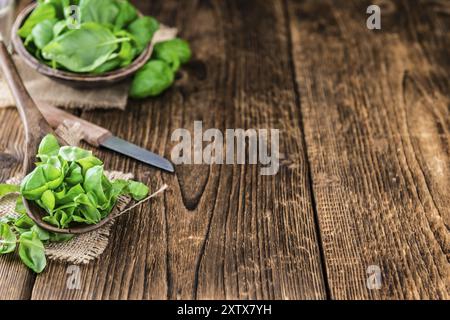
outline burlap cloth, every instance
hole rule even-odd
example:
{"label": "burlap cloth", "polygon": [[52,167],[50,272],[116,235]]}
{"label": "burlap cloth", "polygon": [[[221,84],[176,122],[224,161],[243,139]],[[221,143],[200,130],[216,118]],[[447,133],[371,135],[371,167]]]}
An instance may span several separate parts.
{"label": "burlap cloth", "polygon": [[[124,110],[127,104],[130,81],[121,82],[121,83],[104,88],[84,89],[74,88],[64,84],[55,81],[38,73],[23,62],[18,56],[14,56],[15,63],[28,91],[33,99],[38,103],[42,103],[56,107],[69,108],[94,109],[117,109]],[[169,40],[175,38],[177,34],[177,29],[162,25],[160,29],[155,34],[152,40],[152,48],[156,43]],[[15,106],[15,102],[11,95],[8,87],[0,74],[0,108]]]}
{"label": "burlap cloth", "polygon": [[[116,220],[114,220],[97,230],[77,236],[68,242],[58,243],[50,243],[45,245],[45,252],[48,260],[61,261],[76,264],[86,264],[100,256],[107,247],[111,228],[114,224]],[[131,212],[135,208],[161,193],[168,188],[166,184],[160,189],[143,200],[139,202],[135,203],[130,197],[124,196],[119,197],[117,204],[111,214],[115,219],[123,214]],[[0,217],[5,215],[18,216],[15,212],[16,201],[17,195],[9,195],[0,199]],[[69,128],[63,125],[57,131],[58,135],[65,139],[70,145],[76,145],[80,142],[79,135],[74,133],[78,131],[77,125]],[[109,179],[124,179],[126,180],[133,179],[133,174],[113,171],[105,173]],[[14,177],[5,182],[8,184],[20,184],[22,177]]]}

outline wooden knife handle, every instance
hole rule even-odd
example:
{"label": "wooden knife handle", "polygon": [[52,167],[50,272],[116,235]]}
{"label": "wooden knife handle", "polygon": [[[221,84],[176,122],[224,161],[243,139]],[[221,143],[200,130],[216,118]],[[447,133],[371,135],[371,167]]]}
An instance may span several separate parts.
{"label": "wooden knife handle", "polygon": [[112,136],[112,133],[106,129],[84,120],[73,115],[60,109],[44,104],[38,104],[38,107],[45,118],[54,129],[63,124],[72,125],[78,122],[80,126],[80,130],[83,134],[83,140],[92,145],[99,148],[100,144],[108,138]]}

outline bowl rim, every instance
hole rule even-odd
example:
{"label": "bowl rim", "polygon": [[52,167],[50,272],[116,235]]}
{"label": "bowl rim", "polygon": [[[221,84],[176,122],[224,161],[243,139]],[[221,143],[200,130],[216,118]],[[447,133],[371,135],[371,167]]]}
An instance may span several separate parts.
{"label": "bowl rim", "polygon": [[[153,47],[151,43],[145,49],[131,64],[125,67],[98,75],[77,73],[52,68],[41,62],[30,53],[25,47],[22,38],[18,35],[18,31],[27,17],[28,17],[38,4],[37,2],[33,2],[24,8],[18,15],[15,20],[11,30],[11,40],[15,50],[31,68],[46,76],[68,81],[79,81],[93,83],[105,81],[120,81],[135,73],[151,58]],[[143,14],[138,10],[138,15],[143,16]]]}

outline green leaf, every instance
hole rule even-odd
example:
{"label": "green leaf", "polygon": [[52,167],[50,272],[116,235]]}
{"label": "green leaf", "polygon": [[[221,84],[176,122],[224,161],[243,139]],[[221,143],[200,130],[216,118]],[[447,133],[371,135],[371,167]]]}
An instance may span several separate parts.
{"label": "green leaf", "polygon": [[35,225],[34,221],[30,218],[29,218],[27,214],[23,214],[15,221],[14,226],[18,228],[23,229],[29,230]]}
{"label": "green leaf", "polygon": [[80,17],[82,23],[89,22],[95,22],[104,25],[113,25],[119,13],[119,7],[115,0],[80,0],[79,9],[80,7]]}
{"label": "green leaf", "polygon": [[87,150],[82,149],[78,147],[64,146],[60,148],[59,152],[59,156],[63,159],[67,161],[78,161],[85,158],[92,157],[92,152]]}
{"label": "green leaf", "polygon": [[142,68],[137,72],[132,82],[130,92],[130,96],[133,98],[142,98],[158,96],[172,85],[174,81],[174,73],[172,70],[165,62],[157,60],[151,60]]}
{"label": "green leaf", "polygon": [[125,27],[132,22],[137,19],[138,16],[136,8],[126,0],[117,0],[117,4],[119,8],[119,13],[116,18],[115,23],[114,30],[116,31],[121,30]]}
{"label": "green leaf", "polygon": [[32,33],[31,33],[35,44],[37,48],[41,49],[45,47],[53,38],[54,36],[53,32],[53,28],[56,22],[57,21],[53,19],[51,20],[45,20],[39,23],[32,29]]}
{"label": "green leaf", "polygon": [[83,73],[91,72],[107,61],[114,51],[118,49],[118,41],[112,32],[107,28],[94,22],[89,22],[81,25],[79,29],[71,30],[59,36],[51,41],[48,45],[43,48],[42,53],[45,59],[54,61],[71,71]]}
{"label": "green leaf", "polygon": [[103,162],[101,160],[94,156],[90,156],[77,160],[77,163],[81,166],[82,170],[82,174],[85,175],[88,170],[95,166],[99,166],[103,165]]}
{"label": "green leaf", "polygon": [[60,147],[59,143],[55,136],[51,134],[48,134],[48,135],[44,137],[39,146],[38,151],[38,155],[40,156],[45,155],[51,157],[49,156],[54,156],[58,155],[58,154]]}
{"label": "green leaf", "polygon": [[39,23],[45,20],[56,18],[56,9],[52,4],[48,3],[41,3],[36,7],[27,19],[18,32],[19,36],[23,38],[27,38],[31,33],[34,27]]}
{"label": "green leaf", "polygon": [[172,40],[156,44],[154,50],[154,58],[166,62],[172,69],[175,73],[179,69],[180,65],[187,63],[191,59],[192,53],[188,43],[185,41],[177,38]]}
{"label": "green leaf", "polygon": [[44,208],[50,212],[51,212],[54,210],[55,206],[55,201],[56,203],[55,197],[52,191],[48,190],[44,192],[40,200],[41,200],[42,203]]}
{"label": "green leaf", "polygon": [[129,181],[128,187],[127,191],[131,197],[135,200],[139,201],[147,197],[149,193],[149,189],[148,186],[147,186],[142,183],[134,181]]}
{"label": "green leaf", "polygon": [[96,207],[95,203],[93,201],[92,197],[90,197],[86,194],[80,194],[76,199],[75,197],[75,201],[79,206],[79,213],[82,215],[74,215],[73,217],[74,221],[78,222],[82,222],[88,224],[95,224],[101,221],[101,214]]}
{"label": "green leaf", "polygon": [[67,27],[67,21],[65,20],[61,20],[57,22],[56,23],[53,28],[53,33],[54,37],[57,37],[65,31]]}
{"label": "green leaf", "polygon": [[20,187],[18,185],[4,184],[0,184],[0,199],[10,194],[17,193],[20,191]]}
{"label": "green leaf", "polygon": [[74,235],[66,234],[64,234],[50,233],[50,236],[49,241],[54,243],[58,243],[65,242],[69,241],[74,238]]}
{"label": "green leaf", "polygon": [[65,182],[70,185],[76,185],[82,183],[83,181],[82,169],[77,163],[73,162],[72,163],[69,168],[69,169],[65,178]]}
{"label": "green leaf", "polygon": [[37,273],[41,273],[44,269],[46,265],[45,249],[43,244],[39,237],[38,233],[35,231],[29,231],[21,235],[19,239],[19,255],[24,264],[32,270]]}
{"label": "green leaf", "polygon": [[17,239],[16,236],[11,229],[10,226],[4,223],[0,223],[0,254],[6,254],[10,253],[14,251],[16,247],[16,243]]}
{"label": "green leaf", "polygon": [[16,201],[15,212],[22,215],[25,214],[26,214],[26,209],[23,203],[23,198],[19,196]]}
{"label": "green leaf", "polygon": [[152,17],[141,17],[132,22],[128,27],[128,31],[133,35],[133,39],[135,40],[137,45],[138,53],[139,54],[148,46],[152,39],[154,34],[159,28],[159,22]]}
{"label": "green leaf", "polygon": [[38,233],[37,234],[39,239],[44,242],[44,241],[48,241],[50,239],[50,235],[49,232],[43,229],[36,225],[34,225],[31,229],[30,231]]}
{"label": "green leaf", "polygon": [[44,192],[48,189],[44,172],[43,167],[39,166],[24,178],[21,184],[20,189],[21,194],[28,200],[39,200]]}
{"label": "green leaf", "polygon": [[96,166],[91,168],[86,172],[85,179],[83,186],[86,192],[92,192],[96,197],[99,203],[102,204],[106,203],[108,200],[105,193],[103,184],[104,180],[104,171],[102,166]]}
{"label": "green leaf", "polygon": [[[58,206],[66,205],[74,202],[74,199],[79,195],[85,193],[85,191],[80,184],[78,184],[73,187],[66,193],[61,197],[57,197],[56,202]],[[57,208],[60,209],[62,208]]]}
{"label": "green leaf", "polygon": [[102,74],[116,69],[121,66],[122,61],[120,58],[116,57],[110,60],[109,60],[100,66],[95,69],[92,73],[95,74]]}

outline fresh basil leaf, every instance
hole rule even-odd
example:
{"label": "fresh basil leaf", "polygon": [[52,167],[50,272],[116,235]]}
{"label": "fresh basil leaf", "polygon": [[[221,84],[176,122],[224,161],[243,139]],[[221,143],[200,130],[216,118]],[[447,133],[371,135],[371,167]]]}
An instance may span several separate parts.
{"label": "fresh basil leaf", "polygon": [[47,157],[59,155],[58,154],[60,147],[60,146],[58,141],[54,135],[49,134],[44,137],[39,146],[38,151],[38,156],[46,155]]}
{"label": "fresh basil leaf", "polygon": [[45,47],[53,38],[54,37],[53,30],[56,20],[52,19],[48,19],[41,22],[37,24],[36,25],[32,30],[32,34],[33,40],[37,48],[41,49]]}
{"label": "fresh basil leaf", "polygon": [[18,228],[29,230],[35,225],[34,221],[30,218],[29,218],[27,214],[23,214],[15,221],[14,226]]}
{"label": "fresh basil leaf", "polygon": [[128,194],[135,200],[139,201],[142,200],[148,196],[149,192],[149,190],[148,186],[147,186],[142,183],[134,181],[129,181],[127,189]]}
{"label": "fresh basil leaf", "polygon": [[52,212],[54,210],[56,201],[55,198],[54,193],[50,190],[46,190],[41,197],[40,201],[42,202],[43,208],[47,210],[48,212]]}
{"label": "fresh basil leaf", "polygon": [[141,17],[132,22],[128,27],[128,31],[133,35],[133,39],[135,40],[137,44],[138,54],[145,50],[151,41],[155,32],[159,29],[159,22],[152,17]]}
{"label": "fresh basil leaf", "polygon": [[80,216],[74,215],[73,217],[74,221],[79,222],[83,222],[87,224],[95,224],[101,221],[101,214],[96,207],[96,205],[90,200],[93,198],[89,198],[87,194],[80,194],[75,200],[76,203],[79,204],[79,210]]}
{"label": "fresh basil leaf", "polygon": [[26,213],[26,209],[23,203],[23,198],[20,196],[19,196],[16,201],[15,212],[21,215],[27,214]]}
{"label": "fresh basil leaf", "polygon": [[121,30],[129,24],[135,20],[136,20],[138,16],[136,8],[126,0],[117,0],[117,4],[119,8],[119,12],[115,21],[114,30],[117,31]]}
{"label": "fresh basil leaf", "polygon": [[108,200],[105,193],[103,184],[104,180],[104,171],[102,166],[96,166],[91,168],[86,172],[85,179],[83,186],[86,192],[92,192],[96,196],[99,203],[102,204],[106,203]]}
{"label": "fresh basil leaf", "polygon": [[18,193],[20,191],[20,187],[16,185],[6,184],[0,184],[0,199],[6,196],[14,193]]}
{"label": "fresh basil leaf", "polygon": [[19,239],[19,255],[24,264],[32,270],[37,273],[41,273],[44,269],[46,265],[46,261],[45,252],[44,246],[38,235],[36,231],[29,231],[21,235]]}
{"label": "fresh basil leaf", "polygon": [[38,233],[37,234],[39,239],[44,242],[49,240],[50,239],[50,235],[49,232],[43,229],[36,225],[34,225],[31,229],[30,231]]}
{"label": "fresh basil leaf", "polygon": [[34,27],[39,23],[45,20],[56,18],[56,9],[52,4],[48,3],[41,3],[36,7],[19,30],[18,32],[19,36],[23,38],[27,38],[31,33]]}
{"label": "fresh basil leaf", "polygon": [[74,235],[66,234],[64,234],[50,233],[49,241],[53,243],[58,243],[65,242],[69,241],[74,238]]}
{"label": "fresh basil leaf", "polygon": [[179,38],[175,39],[156,44],[154,50],[153,54],[155,59],[161,60],[167,63],[171,67],[174,72],[178,71],[181,64],[185,64],[191,59],[192,53],[188,43],[185,41]]}
{"label": "fresh basil leaf", "polygon": [[93,22],[105,25],[114,25],[115,20],[119,14],[119,7],[115,0],[80,0],[79,9],[80,7],[80,17],[82,23],[89,22]]}
{"label": "fresh basil leaf", "polygon": [[28,200],[36,200],[40,199],[43,193],[48,189],[45,176],[43,167],[39,166],[24,178],[21,184],[20,189],[21,194]]}
{"label": "fresh basil leaf", "polygon": [[12,252],[15,250],[16,246],[17,239],[16,236],[12,230],[10,226],[4,223],[0,223],[0,254],[7,254]]}
{"label": "fresh basil leaf", "polygon": [[53,28],[53,33],[54,37],[57,37],[65,31],[68,27],[67,21],[65,20],[61,20],[57,22],[56,23]]}
{"label": "fresh basil leaf", "polygon": [[82,149],[78,147],[64,146],[60,148],[59,152],[59,156],[63,159],[67,161],[78,161],[85,158],[92,157],[92,152],[87,150]]}
{"label": "fresh basil leaf", "polygon": [[70,185],[76,185],[82,183],[83,181],[82,169],[77,163],[73,162],[72,163],[69,167],[69,169],[67,173],[65,178],[65,182]]}
{"label": "fresh basil leaf", "polygon": [[91,73],[96,74],[102,74],[116,69],[121,66],[122,62],[122,61],[120,58],[116,57],[113,59],[109,60],[98,67]]}
{"label": "fresh basil leaf", "polygon": [[[59,198],[58,196],[56,199],[56,203],[58,207],[60,206],[69,204],[74,202],[74,199],[80,194],[86,193],[85,192],[85,191],[80,184],[78,184],[73,187],[66,192],[63,196]],[[57,208],[60,209],[62,208]]]}
{"label": "fresh basil leaf", "polygon": [[103,163],[101,160],[94,156],[90,156],[82,158],[76,161],[81,167],[83,176],[84,175],[85,175],[87,171],[93,167],[103,165]]}
{"label": "fresh basil leaf", "polygon": [[70,71],[84,73],[91,72],[106,62],[113,53],[118,47],[118,42],[120,42],[109,29],[99,24],[93,22],[89,22],[81,25],[79,29],[71,30],[59,36],[51,41],[48,45],[43,48],[42,53],[45,59],[54,61],[61,65]]}
{"label": "fresh basil leaf", "polygon": [[142,98],[158,96],[172,85],[174,81],[174,72],[165,62],[157,60],[151,60],[142,68],[137,72],[132,82],[130,90],[130,96],[133,98]]}

